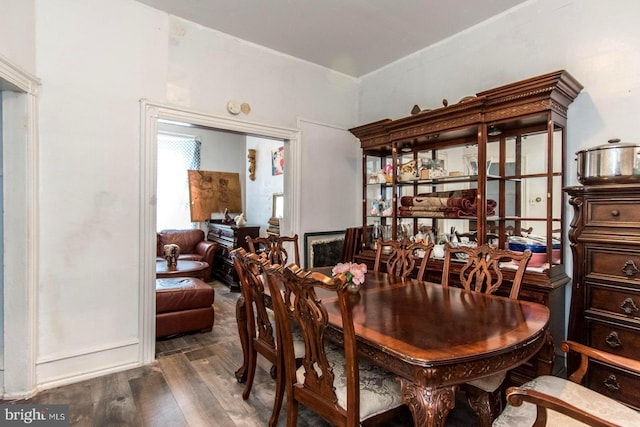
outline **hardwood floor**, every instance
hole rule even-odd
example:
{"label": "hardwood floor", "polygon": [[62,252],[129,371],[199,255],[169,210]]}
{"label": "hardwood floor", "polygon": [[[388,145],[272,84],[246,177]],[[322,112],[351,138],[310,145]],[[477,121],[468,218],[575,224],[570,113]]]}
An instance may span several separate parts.
{"label": "hardwood floor", "polygon": [[[70,426],[125,426],[172,427],[187,426],[244,427],[268,425],[274,394],[274,382],[269,375],[270,363],[258,356],[258,366],[250,398],[244,402],[241,397],[244,385],[237,382],[233,373],[243,362],[235,318],[235,304],[240,293],[231,293],[227,287],[217,282],[211,282],[215,290],[215,323],[211,333],[194,333],[157,341],[155,364],[105,376],[41,392],[31,399],[13,402],[31,404],[70,404]],[[459,398],[447,421],[447,427],[468,427],[476,424],[475,417]],[[298,425],[307,427],[325,427],[329,424],[304,407],[300,407]],[[390,427],[412,426],[412,421],[409,417],[397,420]],[[286,425],[286,397],[280,416],[278,426]]]}

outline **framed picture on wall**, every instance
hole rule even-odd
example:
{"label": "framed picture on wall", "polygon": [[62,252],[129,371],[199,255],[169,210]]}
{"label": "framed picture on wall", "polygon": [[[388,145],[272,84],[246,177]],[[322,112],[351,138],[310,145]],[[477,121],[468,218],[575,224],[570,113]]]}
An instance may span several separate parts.
{"label": "framed picture on wall", "polygon": [[277,176],[275,175],[280,175],[284,173],[284,146],[282,146],[272,151],[272,175]]}
{"label": "framed picture on wall", "polygon": [[305,267],[307,269],[320,267],[333,266],[339,262],[341,258],[345,239],[345,230],[340,231],[313,232],[304,234],[304,255]]}

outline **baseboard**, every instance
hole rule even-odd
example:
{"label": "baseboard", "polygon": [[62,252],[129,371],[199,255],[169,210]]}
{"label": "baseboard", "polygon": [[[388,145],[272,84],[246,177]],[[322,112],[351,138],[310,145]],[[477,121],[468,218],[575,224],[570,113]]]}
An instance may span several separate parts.
{"label": "baseboard", "polygon": [[63,357],[53,360],[41,361],[36,365],[37,383],[38,391],[78,382],[108,374],[117,372],[141,366],[140,357],[140,343],[136,339],[135,342],[123,343],[119,345],[97,351],[90,351],[80,354]]}

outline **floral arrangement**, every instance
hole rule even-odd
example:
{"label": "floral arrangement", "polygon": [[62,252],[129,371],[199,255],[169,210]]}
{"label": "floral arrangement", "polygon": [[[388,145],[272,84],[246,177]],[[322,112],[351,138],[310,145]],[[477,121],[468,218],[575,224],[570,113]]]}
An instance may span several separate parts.
{"label": "floral arrangement", "polygon": [[332,271],[332,275],[335,276],[339,274],[344,273],[349,283],[360,285],[364,283],[365,278],[365,274],[367,271],[367,266],[363,263],[359,264],[351,262],[345,263],[339,263],[333,267]]}

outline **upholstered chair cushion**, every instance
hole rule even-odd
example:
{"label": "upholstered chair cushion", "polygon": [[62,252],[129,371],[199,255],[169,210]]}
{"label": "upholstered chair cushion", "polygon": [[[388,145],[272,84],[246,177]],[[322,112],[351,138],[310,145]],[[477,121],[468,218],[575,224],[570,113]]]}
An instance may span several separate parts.
{"label": "upholstered chair cushion", "polygon": [[491,393],[498,389],[501,385],[506,377],[506,372],[496,374],[475,380],[469,381],[466,383],[482,390],[486,392]]}
{"label": "upholstered chair cushion", "polygon": [[[295,357],[299,358],[304,356],[305,348],[304,341],[302,333],[296,323],[292,321],[292,330],[294,353]],[[275,313],[271,310],[267,310],[267,313],[271,322],[274,331],[276,330],[276,326]]]}
{"label": "upholstered chair cushion", "polygon": [[[395,380],[394,375],[364,359],[359,359],[360,392],[360,419],[363,420],[398,407],[402,405],[400,385]],[[345,373],[345,358],[341,349],[333,345],[326,345],[326,355],[334,374],[334,384],[338,403],[342,408],[346,408],[347,402],[347,389]],[[296,378],[299,383],[304,383],[305,370],[302,365],[296,372]]]}
{"label": "upholstered chair cushion", "polygon": [[[541,376],[523,385],[523,388],[531,389],[560,399],[576,407],[605,420],[621,426],[640,426],[640,413],[616,401],[576,383],[552,376]],[[517,407],[509,405],[493,423],[493,427],[517,427],[532,426],[536,418],[536,405],[524,401],[521,406]],[[547,410],[547,425],[565,427],[586,426],[580,422],[552,410]]]}

